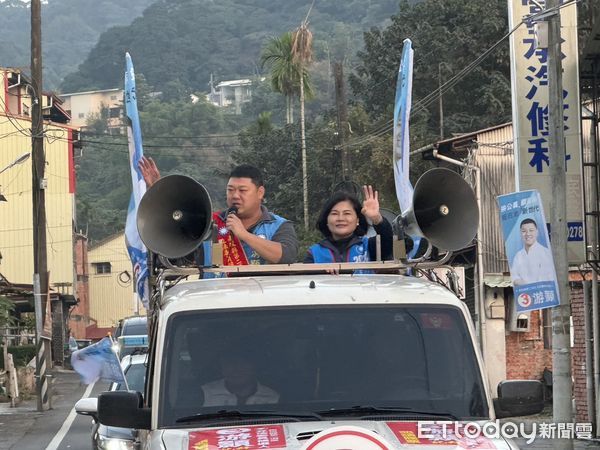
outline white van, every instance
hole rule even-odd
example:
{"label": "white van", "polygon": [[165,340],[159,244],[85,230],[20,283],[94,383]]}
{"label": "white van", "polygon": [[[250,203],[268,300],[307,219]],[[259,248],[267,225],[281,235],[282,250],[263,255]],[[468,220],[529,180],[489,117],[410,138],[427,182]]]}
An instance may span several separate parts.
{"label": "white van", "polygon": [[303,275],[260,276],[182,281],[158,297],[150,338],[150,353],[145,396],[134,392],[111,392],[100,394],[98,405],[99,421],[106,425],[140,429],[141,449],[299,449],[314,450],[337,449],[397,449],[432,444],[436,447],[513,449],[517,446],[505,439],[480,436],[467,438],[460,428],[467,423],[479,428],[501,416],[536,414],[544,405],[541,384],[535,381],[501,382],[495,409],[468,309],[454,294],[435,283],[401,275]]}

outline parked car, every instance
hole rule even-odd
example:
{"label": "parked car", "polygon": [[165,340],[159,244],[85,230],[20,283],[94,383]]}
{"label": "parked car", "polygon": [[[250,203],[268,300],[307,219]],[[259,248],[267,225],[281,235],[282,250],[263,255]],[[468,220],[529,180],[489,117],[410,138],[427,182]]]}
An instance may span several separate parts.
{"label": "parked car", "polygon": [[[92,448],[95,450],[108,450],[112,449],[127,450],[139,450],[139,442],[137,438],[138,432],[136,429],[107,426],[100,424],[97,419],[97,398],[93,397],[89,397],[78,401],[75,406],[76,412],[82,415],[87,415],[92,417],[92,425],[91,432]],[[137,354],[135,355],[127,355],[122,359],[121,364],[127,381],[127,385],[120,383],[112,383],[108,390],[111,391],[132,391],[143,392],[145,378],[147,354]]]}
{"label": "parked car", "polygon": [[115,350],[120,359],[129,354],[143,353],[147,350],[148,344],[148,328],[146,316],[133,316],[127,318],[121,319],[114,331],[113,336],[115,343]]}
{"label": "parked car", "polygon": [[92,341],[91,339],[77,339],[76,341],[78,350],[79,349],[82,349],[90,345],[91,345]]}
{"label": "parked car", "polygon": [[147,335],[148,333],[147,316],[133,316],[124,318],[119,321],[114,331],[113,336],[116,339],[123,335]]}

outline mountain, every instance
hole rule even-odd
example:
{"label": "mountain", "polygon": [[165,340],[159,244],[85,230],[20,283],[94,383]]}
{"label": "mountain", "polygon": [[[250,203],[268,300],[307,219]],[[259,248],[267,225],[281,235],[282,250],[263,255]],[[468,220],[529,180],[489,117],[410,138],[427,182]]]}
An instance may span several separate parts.
{"label": "mountain", "polygon": [[[114,27],[103,33],[95,46],[76,72],[66,77],[62,86],[62,91],[71,91],[115,87],[122,82],[124,52],[129,51],[134,59],[137,73],[143,73],[148,83],[160,92],[167,82],[176,81],[194,90],[207,91],[211,73],[219,80],[258,75],[262,70],[258,65],[261,48],[268,36],[277,36],[286,31],[296,28],[306,16],[310,7],[310,1],[285,0],[158,0],[146,9],[143,14],[129,25]],[[373,26],[384,24],[398,9],[398,0],[318,0],[310,12],[309,24],[314,36],[314,45],[317,58],[324,59],[336,52],[351,56],[362,46],[362,32]]]}
{"label": "mountain", "polygon": [[[56,89],[66,74],[75,71],[96,43],[101,33],[115,25],[127,25],[155,0],[99,0],[42,0],[42,61],[44,68],[44,89]],[[0,67],[18,67],[28,69],[30,65],[30,14],[29,1],[15,0],[0,0]]]}

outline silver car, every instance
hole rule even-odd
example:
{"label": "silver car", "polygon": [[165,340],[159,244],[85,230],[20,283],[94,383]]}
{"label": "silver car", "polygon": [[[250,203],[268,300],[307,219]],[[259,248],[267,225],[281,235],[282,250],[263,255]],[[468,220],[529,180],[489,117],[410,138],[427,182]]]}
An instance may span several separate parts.
{"label": "silver car", "polygon": [[[76,412],[82,415],[87,415],[92,417],[92,427],[91,432],[92,448],[95,450],[139,450],[139,443],[137,439],[137,430],[128,428],[112,427],[100,424],[97,419],[97,398],[93,397],[89,397],[78,401],[75,406]],[[145,378],[147,355],[145,354],[126,355],[121,361],[121,366],[123,369],[128,387],[121,383],[112,383],[108,390],[111,391],[126,390],[143,392]]]}

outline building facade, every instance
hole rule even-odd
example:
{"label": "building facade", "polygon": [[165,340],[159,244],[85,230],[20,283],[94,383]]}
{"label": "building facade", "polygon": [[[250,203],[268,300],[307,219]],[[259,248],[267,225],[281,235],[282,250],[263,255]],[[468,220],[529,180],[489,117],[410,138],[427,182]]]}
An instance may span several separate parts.
{"label": "building facade", "polygon": [[[551,379],[548,375],[552,369],[552,322],[550,309],[522,314],[515,314],[513,291],[505,249],[496,196],[516,191],[512,124],[505,124],[441,141],[435,144],[429,156],[433,158],[435,152],[470,166],[462,169],[464,175],[480,193],[481,227],[477,241],[481,264],[481,275],[474,277],[475,290],[479,292],[477,303],[476,325],[483,349],[490,387],[494,393],[498,383],[505,379]],[[584,297],[581,273],[590,273],[584,269],[572,268],[569,274],[569,293],[571,301],[573,326],[571,331],[572,369],[577,420],[588,421],[585,381],[586,368],[585,361]],[[458,166],[440,160],[441,165],[455,168]],[[589,127],[584,123],[584,136],[591,133]],[[478,170],[480,175],[480,184],[478,189],[475,175]],[[589,141],[584,140],[584,151],[589,151]]]}
{"label": "building facade", "polygon": [[142,305],[137,302],[133,289],[134,285],[131,261],[127,252],[124,233],[120,232],[107,238],[100,242],[90,247],[88,255],[89,305],[90,315],[98,329],[109,330],[116,325],[119,319],[134,315],[143,315],[147,313]]}
{"label": "building facade", "polygon": [[[0,92],[0,168],[0,192],[6,201],[0,202],[0,215],[2,222],[0,233],[1,270],[4,276],[13,283],[31,284],[33,277],[33,216],[31,162],[31,121],[29,115],[31,100],[29,81],[23,73],[9,69],[0,69],[0,86],[5,86]],[[54,117],[57,121],[44,120],[44,151],[46,156],[45,179],[45,194],[47,225],[47,256],[50,286],[59,286],[67,294],[74,294],[76,282],[74,248],[75,193],[76,185],[74,163],[74,151],[78,143],[78,130],[66,124],[69,119],[67,114],[61,114],[62,109],[59,99],[51,94],[44,94],[44,118]]]}
{"label": "building facade", "polygon": [[211,91],[207,96],[207,100],[216,106],[224,108],[229,108],[234,114],[239,115],[242,111],[242,105],[250,101],[252,96],[252,81],[249,79],[244,79],[224,81],[217,84],[216,89],[213,85],[212,78],[210,83]]}
{"label": "building facade", "polygon": [[111,134],[122,134],[124,131],[122,119],[124,115],[123,96],[123,90],[118,88],[110,89],[71,93],[61,94],[60,96],[64,102],[64,109],[71,115],[71,125],[80,128],[85,128],[89,120],[95,118],[103,118],[107,120],[108,129]]}
{"label": "building facade", "polygon": [[[20,286],[21,296],[13,296],[17,313],[32,313],[33,306],[25,292],[33,292],[33,201],[32,197],[31,124],[32,89],[29,77],[18,69],[0,68],[0,271],[7,282],[3,292]],[[43,145],[46,163],[42,182],[45,190],[47,265],[49,273],[50,302],[42,306],[52,318],[52,359],[59,364],[63,363],[63,348],[69,334],[69,317],[71,310],[77,303],[77,297],[84,287],[79,285],[77,269],[75,222],[75,193],[76,187],[74,155],[79,143],[79,130],[69,125],[70,117],[65,110],[61,99],[52,93],[42,92],[41,98],[44,133]]]}

